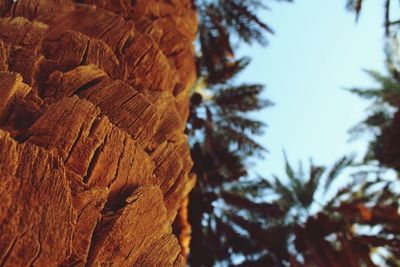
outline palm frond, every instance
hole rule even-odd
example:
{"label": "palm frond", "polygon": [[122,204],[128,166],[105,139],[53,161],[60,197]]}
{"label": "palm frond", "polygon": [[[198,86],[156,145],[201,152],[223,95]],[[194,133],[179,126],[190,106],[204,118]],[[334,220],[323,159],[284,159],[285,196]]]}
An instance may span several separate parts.
{"label": "palm frond", "polygon": [[214,97],[215,104],[219,107],[222,112],[245,112],[256,111],[270,106],[273,104],[268,100],[260,98],[260,95],[264,88],[264,86],[259,84],[243,84],[238,86],[224,86],[216,89]]}
{"label": "palm frond", "polygon": [[329,189],[331,185],[335,180],[342,172],[345,169],[349,167],[354,163],[355,155],[351,155],[349,156],[344,156],[334,163],[334,164],[329,171],[326,178],[324,185],[324,192],[326,193]]}
{"label": "palm frond", "polygon": [[285,215],[285,211],[276,203],[256,202],[245,197],[232,193],[228,191],[222,191],[221,196],[224,201],[234,209],[238,210],[238,211],[242,210],[252,214],[258,214],[262,217],[281,217]]}
{"label": "palm frond", "polygon": [[222,114],[220,118],[216,123],[217,123],[218,127],[227,127],[232,128],[245,134],[248,133],[254,135],[260,135],[264,133],[264,128],[267,126],[264,122],[246,117],[242,115],[232,114]]}
{"label": "palm frond", "polygon": [[270,191],[272,189],[272,185],[268,180],[261,177],[257,177],[259,178],[255,178],[243,179],[236,183],[236,181],[233,185],[229,185],[229,190],[234,193],[242,196],[246,196],[254,198],[260,198],[265,197],[265,191],[268,190]]}
{"label": "palm frond", "polygon": [[274,192],[280,196],[279,202],[281,202],[284,208],[287,209],[288,209],[296,205],[296,199],[293,197],[291,189],[284,185],[277,176],[273,176],[274,180],[273,186]]}

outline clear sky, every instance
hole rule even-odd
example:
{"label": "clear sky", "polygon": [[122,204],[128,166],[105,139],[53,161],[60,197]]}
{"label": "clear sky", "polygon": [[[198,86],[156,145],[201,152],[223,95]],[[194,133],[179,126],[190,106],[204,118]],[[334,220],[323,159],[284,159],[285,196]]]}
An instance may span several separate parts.
{"label": "clear sky", "polygon": [[282,150],[285,149],[292,163],[297,165],[297,161],[301,159],[307,161],[311,156],[316,164],[331,164],[342,156],[351,152],[362,155],[366,147],[366,140],[348,143],[349,135],[346,131],[364,118],[366,105],[368,103],[342,89],[357,86],[364,87],[374,85],[373,81],[361,69],[371,69],[384,72],[383,33],[383,9],[381,1],[365,1],[363,12],[356,25],[354,14],[345,10],[345,0],[296,0],[295,3],[270,3],[271,10],[262,12],[261,16],[277,33],[269,38],[269,45],[265,47],[254,46],[241,48],[239,55],[248,55],[253,59],[251,64],[240,77],[240,80],[265,84],[267,89],[264,95],[277,105],[256,115],[269,125],[265,135],[259,140],[270,151],[265,159],[258,162],[254,169],[263,176],[268,177],[272,174],[282,175],[284,171]]}

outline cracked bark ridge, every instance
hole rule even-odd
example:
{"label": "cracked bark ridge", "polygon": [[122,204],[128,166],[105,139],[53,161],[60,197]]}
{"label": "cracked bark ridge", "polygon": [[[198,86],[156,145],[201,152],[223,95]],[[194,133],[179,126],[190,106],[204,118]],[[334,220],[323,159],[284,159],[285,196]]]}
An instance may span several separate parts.
{"label": "cracked bark ridge", "polygon": [[188,114],[188,93],[195,79],[195,71],[193,42],[196,30],[195,12],[190,0],[112,1],[87,1],[83,4],[68,0],[20,0],[16,1],[0,1],[0,266],[184,266],[185,260],[179,241],[172,233],[172,225],[189,192],[195,183],[187,140],[183,132]]}
{"label": "cracked bark ridge", "polygon": [[54,152],[43,149],[28,143],[24,144],[19,144],[4,131],[0,131],[0,173],[1,177],[0,198],[1,203],[0,214],[0,245],[0,266],[49,266],[66,258],[71,252],[73,227],[76,217],[73,211],[71,193],[63,164]]}

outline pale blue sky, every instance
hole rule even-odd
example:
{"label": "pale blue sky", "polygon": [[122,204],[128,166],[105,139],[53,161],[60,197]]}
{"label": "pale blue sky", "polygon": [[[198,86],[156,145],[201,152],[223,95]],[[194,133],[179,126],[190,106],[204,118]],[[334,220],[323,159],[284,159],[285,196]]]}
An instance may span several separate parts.
{"label": "pale blue sky", "polygon": [[254,60],[240,77],[240,80],[265,84],[266,88],[265,96],[277,104],[257,115],[270,126],[260,141],[270,152],[254,169],[263,176],[269,177],[272,173],[280,175],[284,174],[282,149],[285,148],[291,161],[297,164],[298,159],[307,160],[312,157],[317,164],[331,164],[343,155],[354,151],[361,155],[366,147],[366,140],[349,143],[348,129],[364,118],[367,103],[341,89],[356,86],[370,86],[375,84],[361,69],[371,69],[384,72],[383,34],[382,21],[383,10],[381,1],[365,1],[363,13],[356,25],[354,14],[345,10],[345,0],[296,0],[293,4],[279,3],[270,5],[271,10],[262,12],[262,17],[277,33],[269,38],[270,44],[266,47],[255,46],[242,48],[239,54],[248,55]]}

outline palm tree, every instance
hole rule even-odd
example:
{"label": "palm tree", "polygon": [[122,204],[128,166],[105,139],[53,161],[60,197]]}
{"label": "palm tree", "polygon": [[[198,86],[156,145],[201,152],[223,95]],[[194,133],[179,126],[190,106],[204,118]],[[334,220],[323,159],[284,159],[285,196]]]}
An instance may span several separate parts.
{"label": "palm tree", "polygon": [[326,204],[323,210],[308,219],[306,223],[295,227],[295,247],[300,256],[295,261],[306,266],[399,266],[400,262],[399,251],[400,240],[399,227],[400,217],[398,212],[399,206],[396,192],[392,190],[399,185],[397,181],[383,179],[378,176],[374,179],[368,179],[363,175],[362,180],[359,180],[340,190],[332,200]]}
{"label": "palm tree", "polygon": [[246,115],[247,112],[254,111],[269,105],[268,101],[260,100],[258,96],[262,89],[262,85],[243,85],[239,86],[222,86],[214,89],[215,95],[209,98],[203,97],[198,93],[193,94],[191,100],[191,109],[189,121],[187,128],[192,143],[191,153],[194,164],[194,170],[197,176],[197,183],[190,195],[189,212],[189,220],[192,226],[192,236],[190,262],[194,266],[212,266],[219,257],[216,252],[224,247],[219,243],[219,239],[210,230],[211,225],[215,223],[211,219],[217,210],[212,204],[222,197],[219,193],[226,183],[235,182],[247,175],[246,166],[246,161],[248,157],[264,151],[265,149],[252,139],[251,135],[261,133],[264,124]]}
{"label": "palm tree", "polygon": [[378,87],[365,89],[355,88],[349,89],[349,91],[365,99],[373,101],[368,110],[369,113],[366,119],[351,129],[350,132],[353,136],[353,138],[357,137],[361,134],[367,132],[372,136],[367,153],[365,157],[365,162],[377,161],[381,164],[398,169],[399,167],[400,148],[397,141],[396,136],[398,126],[400,101],[400,83],[394,76],[385,76],[373,71],[366,71],[379,85]]}
{"label": "palm tree", "polygon": [[0,266],[185,266],[180,246],[171,228],[178,209],[183,203],[195,181],[191,168],[190,151],[184,131],[189,108],[189,92],[196,75],[193,43],[196,32],[196,12],[190,0],[172,1],[98,1],[64,0],[0,1],[0,239]]}
{"label": "palm tree", "polygon": [[[311,161],[308,172],[304,172],[301,164],[296,172],[285,157],[285,168],[287,177],[283,179],[275,177],[269,181],[261,178],[226,184],[218,194],[220,201],[213,204],[220,210],[208,218],[210,226],[208,230],[213,242],[217,239],[219,244],[212,248],[222,265],[255,266],[316,266],[320,267],[331,266],[378,266],[372,261],[372,257],[379,257],[390,266],[398,266],[399,261],[398,252],[400,238],[399,227],[400,217],[398,213],[399,206],[394,189],[399,184],[394,181],[386,180],[378,176],[374,179],[368,178],[363,173],[363,179],[357,179],[337,192],[330,199],[326,195],[332,194],[332,184],[345,169],[353,164],[353,157],[343,157],[330,168],[314,165]],[[373,228],[377,233],[369,233]]]}
{"label": "palm tree", "polygon": [[[234,39],[239,39],[239,42],[243,42],[250,44],[257,42],[263,45],[267,44],[266,33],[274,33],[270,26],[260,19],[257,13],[260,9],[266,9],[266,1],[256,0],[245,1],[237,0],[194,0],[199,12],[199,23],[198,44],[199,42],[198,73],[198,77],[204,77],[208,85],[212,85],[220,83],[234,76],[243,59],[235,59]],[[293,0],[283,0],[290,3]]]}
{"label": "palm tree", "polygon": [[202,256],[208,260],[215,257],[215,261],[203,262],[204,265],[210,266],[216,262],[223,266],[235,264],[239,266],[287,266],[293,260],[296,253],[293,241],[295,237],[295,229],[304,223],[321,209],[315,198],[318,192],[326,192],[344,168],[352,163],[352,158],[346,156],[340,160],[329,170],[324,167],[311,164],[307,174],[300,168],[296,173],[285,157],[286,163],[287,183],[283,183],[277,176],[271,181],[262,178],[254,179],[245,179],[229,182],[225,181],[218,190],[211,190],[206,194],[202,194],[205,198],[202,206],[205,213],[211,210],[203,219],[202,238]]}
{"label": "palm tree", "polygon": [[[365,99],[374,101],[368,109],[368,114],[366,119],[351,129],[350,132],[354,138],[360,134],[367,132],[372,136],[367,153],[365,156],[365,162],[369,162],[378,161],[378,165],[383,165],[397,169],[400,169],[399,160],[399,155],[400,147],[395,137],[398,132],[397,127],[399,114],[397,114],[400,106],[400,71],[400,67],[398,54],[399,48],[397,35],[399,19],[391,19],[391,9],[394,5],[394,1],[384,0],[384,7],[385,44],[386,62],[389,75],[383,75],[375,71],[366,71],[379,85],[378,87],[365,89],[361,88],[354,88],[349,91]],[[347,7],[351,10],[356,11],[357,18],[362,10],[364,0],[348,0]]]}
{"label": "palm tree", "polygon": [[256,155],[260,155],[266,150],[253,139],[254,135],[260,135],[265,127],[264,123],[251,117],[247,114],[272,105],[269,101],[261,99],[262,85],[258,84],[245,84],[235,85],[234,79],[251,61],[247,58],[236,59],[232,43],[235,38],[241,42],[266,44],[265,33],[272,33],[271,28],[257,17],[257,10],[267,7],[260,1],[242,1],[234,0],[224,1],[220,0],[210,1],[199,0],[195,2],[199,12],[198,54],[197,65],[198,81],[192,92],[189,121],[186,129],[191,143],[191,153],[194,163],[193,169],[197,176],[197,183],[190,196],[189,209],[189,220],[192,226],[191,254],[189,259],[191,266],[211,266],[222,257],[215,251],[221,251],[222,246],[211,230],[213,222],[209,218],[213,217],[216,210],[213,204],[222,197],[218,194],[226,183],[237,181],[247,175],[247,162],[250,157]]}

